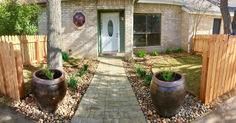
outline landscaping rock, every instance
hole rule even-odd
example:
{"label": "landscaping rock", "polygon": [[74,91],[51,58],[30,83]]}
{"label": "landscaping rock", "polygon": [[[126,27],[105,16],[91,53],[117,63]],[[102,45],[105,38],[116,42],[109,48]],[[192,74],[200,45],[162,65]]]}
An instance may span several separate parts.
{"label": "landscaping rock", "polygon": [[[188,92],[186,96],[185,97],[184,102],[178,114],[170,118],[165,118],[161,117],[157,114],[157,110],[152,103],[152,101],[150,95],[150,89],[148,86],[144,86],[144,80],[140,78],[136,72],[135,73],[134,65],[130,63],[126,62],[124,62],[124,67],[126,71],[126,73],[130,81],[131,85],[140,105],[145,117],[146,117],[147,122],[152,122],[150,123],[159,122],[165,123],[176,122],[188,122],[192,121],[197,118],[207,113],[212,110],[213,106],[214,105],[206,105],[201,103],[198,97],[196,97]],[[146,69],[149,70],[149,68]]]}
{"label": "landscaping rock", "polygon": [[16,111],[21,113],[31,118],[32,119],[39,121],[40,123],[47,122],[61,122],[66,123],[70,121],[76,109],[88,87],[92,79],[98,65],[98,61],[94,60],[82,60],[77,67],[70,66],[64,67],[64,70],[67,82],[68,82],[70,77],[72,74],[76,74],[81,69],[84,64],[89,64],[89,71],[81,78],[77,88],[75,89],[69,89],[68,87],[66,95],[63,100],[59,105],[57,110],[53,113],[46,113],[41,111],[37,105],[37,103],[32,94],[29,94],[25,99],[18,102],[14,102],[12,105],[15,109]]}

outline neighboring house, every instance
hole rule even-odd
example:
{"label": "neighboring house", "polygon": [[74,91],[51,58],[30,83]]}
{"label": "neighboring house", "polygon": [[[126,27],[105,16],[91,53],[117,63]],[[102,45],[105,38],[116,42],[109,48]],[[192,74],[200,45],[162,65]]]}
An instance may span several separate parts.
{"label": "neighboring house", "polygon": [[[196,0],[62,0],[62,41],[63,43],[62,48],[64,51],[71,52],[72,55],[78,57],[97,57],[99,54],[109,52],[120,52],[125,54],[126,58],[129,58],[134,52],[141,51],[154,52],[152,51],[164,52],[167,48],[174,49],[181,48],[187,51],[191,48],[191,39],[193,32],[193,22],[194,16],[200,14],[203,16],[198,28],[197,34],[214,34],[223,32],[220,10],[217,6],[217,1],[213,4],[207,1],[204,2],[204,6],[209,4],[213,5],[204,13],[199,13],[192,3],[190,3]],[[38,3],[42,6],[43,18],[39,20],[38,24],[39,26],[39,34],[47,34],[46,4],[45,0],[38,0]],[[28,1],[32,2],[33,0],[22,0],[22,2]]]}

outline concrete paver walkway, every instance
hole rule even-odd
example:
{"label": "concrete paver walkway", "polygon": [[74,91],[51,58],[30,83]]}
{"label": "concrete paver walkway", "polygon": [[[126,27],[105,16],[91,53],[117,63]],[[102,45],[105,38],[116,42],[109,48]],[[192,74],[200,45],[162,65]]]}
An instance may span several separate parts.
{"label": "concrete paver walkway", "polygon": [[215,110],[203,117],[198,119],[192,123],[236,123],[236,96],[234,97],[233,97],[225,102],[219,105],[219,107]]}
{"label": "concrete paver walkway", "polygon": [[146,123],[145,118],[138,103],[134,93],[132,89],[128,79],[126,76],[121,59],[114,57],[99,57],[100,62],[94,77],[86,93],[82,99],[76,112],[74,117],[73,117],[71,122],[78,123]]}
{"label": "concrete paver walkway", "polygon": [[36,121],[34,121],[28,118],[22,114],[19,113],[10,108],[9,107],[4,105],[0,103],[0,123],[36,123]]}

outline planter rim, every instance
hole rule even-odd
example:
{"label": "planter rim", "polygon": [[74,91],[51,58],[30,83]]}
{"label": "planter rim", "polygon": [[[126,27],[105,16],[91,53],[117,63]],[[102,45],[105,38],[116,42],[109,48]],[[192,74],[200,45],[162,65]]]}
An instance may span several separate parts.
{"label": "planter rim", "polygon": [[36,73],[41,71],[43,70],[38,70],[33,73],[33,78],[32,78],[35,83],[47,85],[54,85],[59,83],[65,80],[64,75],[64,74],[61,70],[57,69],[48,69],[51,70],[56,70],[62,73],[62,74],[59,78],[50,80],[42,79],[36,76]]}
{"label": "planter rim", "polygon": [[161,70],[160,72],[156,72],[153,77],[153,80],[155,81],[152,81],[159,85],[163,87],[174,87],[184,84],[185,80],[184,76],[182,76],[184,75],[180,73],[175,71],[170,71],[172,72],[180,75],[182,77],[180,79],[175,81],[169,82],[163,81],[157,78],[156,76],[162,72]]}

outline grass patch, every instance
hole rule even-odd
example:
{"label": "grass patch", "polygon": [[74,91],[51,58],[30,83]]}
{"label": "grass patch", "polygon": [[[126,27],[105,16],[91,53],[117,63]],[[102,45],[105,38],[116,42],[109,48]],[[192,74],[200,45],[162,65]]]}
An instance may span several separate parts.
{"label": "grass patch", "polygon": [[201,95],[200,94],[201,73],[202,63],[202,57],[198,55],[193,55],[189,56],[185,56],[176,58],[172,58],[159,60],[153,65],[153,72],[155,72],[168,69],[182,73],[185,76],[186,82],[187,91],[197,96]]}

